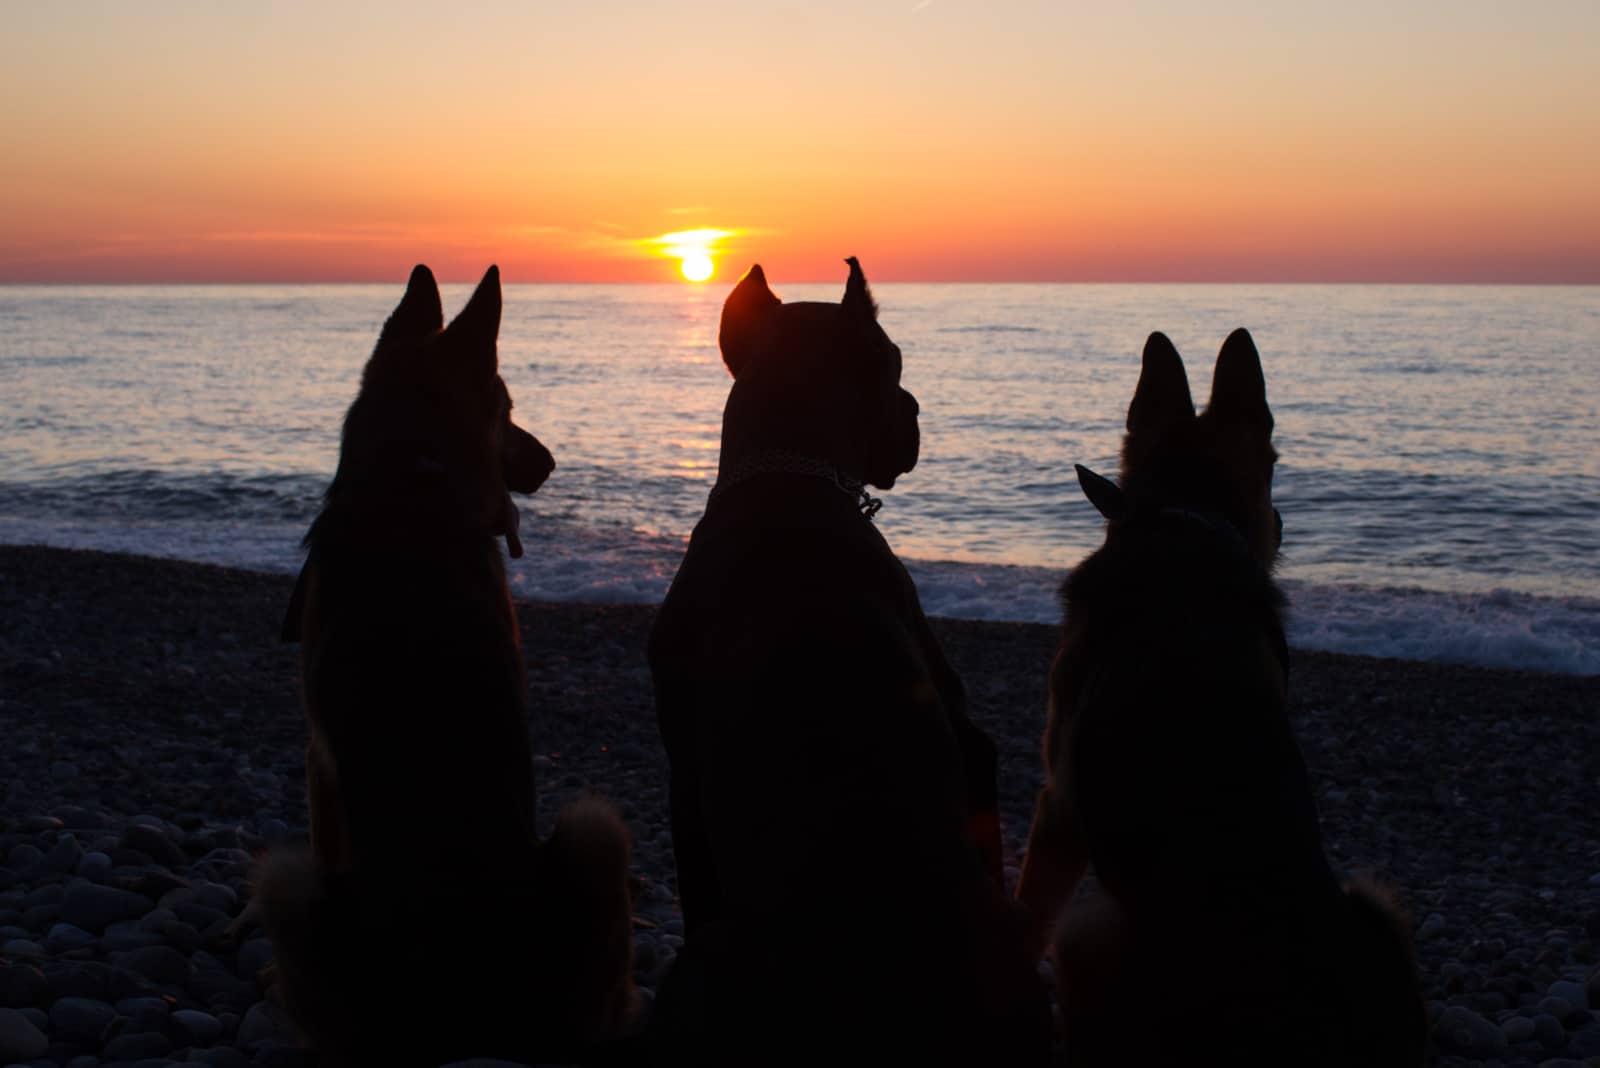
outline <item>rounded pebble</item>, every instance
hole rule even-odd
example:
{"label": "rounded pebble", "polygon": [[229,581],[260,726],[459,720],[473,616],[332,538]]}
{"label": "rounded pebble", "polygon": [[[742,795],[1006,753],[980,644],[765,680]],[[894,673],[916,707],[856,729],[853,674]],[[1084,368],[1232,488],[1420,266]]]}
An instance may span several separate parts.
{"label": "rounded pebble", "polygon": [[0,1062],[6,1063],[30,1060],[44,1056],[49,1047],[49,1039],[19,1011],[9,1008],[0,1008]]}

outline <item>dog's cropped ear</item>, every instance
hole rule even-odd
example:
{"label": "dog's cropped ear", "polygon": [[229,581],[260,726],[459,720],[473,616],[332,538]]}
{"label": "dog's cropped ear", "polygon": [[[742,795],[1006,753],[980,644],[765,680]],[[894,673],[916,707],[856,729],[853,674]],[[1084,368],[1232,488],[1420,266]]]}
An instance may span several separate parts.
{"label": "dog's cropped ear", "polygon": [[1087,498],[1107,520],[1117,521],[1127,518],[1129,511],[1125,495],[1115,483],[1081,465],[1074,464],[1080,485]]}
{"label": "dog's cropped ear", "polygon": [[380,335],[380,347],[386,342],[416,342],[431,336],[443,327],[442,306],[435,278],[428,267],[419,264],[412,270],[404,297],[385,323]]}
{"label": "dog's cropped ear", "polygon": [[1163,432],[1177,423],[1194,418],[1194,408],[1184,366],[1176,349],[1166,336],[1158,331],[1150,335],[1143,351],[1141,375],[1127,415],[1126,428],[1130,436]]}
{"label": "dog's cropped ear", "polygon": [[1240,327],[1230,334],[1221,348],[1215,368],[1208,411],[1216,413],[1223,420],[1260,424],[1269,434],[1273,427],[1274,420],[1266,401],[1264,376],[1258,352],[1248,331]]}
{"label": "dog's cropped ear", "polygon": [[726,366],[736,379],[762,346],[767,314],[782,301],[769,289],[762,267],[758,264],[752,266],[725,301],[719,328],[719,344]]}
{"label": "dog's cropped ear", "polygon": [[850,271],[841,305],[847,312],[865,319],[875,319],[879,310],[871,295],[862,269],[856,257],[846,258]]}
{"label": "dog's cropped ear", "polygon": [[446,331],[457,360],[466,360],[475,364],[475,369],[486,374],[493,374],[497,369],[496,341],[501,318],[502,308],[500,277],[497,266],[491,265],[475,290],[467,305],[450,324]]}

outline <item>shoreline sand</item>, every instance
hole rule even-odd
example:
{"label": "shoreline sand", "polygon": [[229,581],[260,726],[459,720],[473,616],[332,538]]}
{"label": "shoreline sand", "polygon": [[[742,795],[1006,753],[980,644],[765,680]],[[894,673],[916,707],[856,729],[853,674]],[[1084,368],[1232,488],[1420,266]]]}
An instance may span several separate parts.
{"label": "shoreline sand", "polygon": [[[296,692],[296,647],[277,641],[292,578],[128,555],[0,546],[0,1015],[15,1009],[65,1051],[51,1004],[95,961],[115,965],[150,940],[60,931],[63,898],[92,852],[124,869],[147,853],[127,843],[135,822],[160,830],[177,848],[145,893],[190,910],[174,938],[197,936],[186,975],[221,966],[233,981],[200,991],[180,983],[170,997],[221,1024],[206,1042],[163,1016],[166,1057],[224,1047],[291,1058],[280,1021],[250,990],[262,945],[228,948],[209,936],[195,895],[218,901],[243,890],[248,852],[304,830],[303,723]],[[1556,1057],[1600,1065],[1600,983],[1600,820],[1600,677],[1561,676],[1294,651],[1290,707],[1317,791],[1328,852],[1339,871],[1374,873],[1397,889],[1417,931],[1419,963],[1443,1063],[1542,1064]],[[666,764],[656,732],[645,646],[654,607],[519,603],[543,824],[565,799],[591,789],[617,801],[633,830],[640,916],[639,979],[653,987],[680,944],[666,808]],[[1019,850],[1042,775],[1038,755],[1054,626],[939,620],[933,626],[967,685],[973,716],[999,745],[1007,841]],[[1180,996],[1185,979],[1152,979],[1161,996]],[[113,1059],[85,1038],[81,1055]],[[30,968],[47,977],[44,989],[17,970]],[[137,1025],[115,1004],[122,1033]]]}

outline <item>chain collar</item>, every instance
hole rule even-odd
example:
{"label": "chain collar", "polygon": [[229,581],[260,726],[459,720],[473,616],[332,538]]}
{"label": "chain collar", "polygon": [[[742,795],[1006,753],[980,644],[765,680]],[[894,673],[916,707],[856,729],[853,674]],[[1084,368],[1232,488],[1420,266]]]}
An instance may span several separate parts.
{"label": "chain collar", "polygon": [[729,489],[764,474],[790,474],[817,478],[830,482],[841,492],[852,498],[864,518],[871,521],[882,506],[882,500],[869,494],[863,482],[827,462],[801,454],[778,450],[757,453],[734,464],[730,470],[721,473],[708,498],[708,506]]}

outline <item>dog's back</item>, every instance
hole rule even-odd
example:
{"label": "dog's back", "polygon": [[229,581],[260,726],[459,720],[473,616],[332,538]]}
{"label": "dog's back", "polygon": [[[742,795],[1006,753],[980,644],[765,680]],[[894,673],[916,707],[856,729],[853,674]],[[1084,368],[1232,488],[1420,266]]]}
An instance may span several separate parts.
{"label": "dog's back", "polygon": [[[610,807],[591,802],[562,813],[551,841],[538,843],[519,636],[497,537],[521,553],[509,490],[532,492],[554,466],[541,444],[509,421],[510,400],[494,366],[500,289],[493,269],[460,316],[444,331],[433,277],[420,267],[381,337],[345,423],[339,471],[307,540],[308,556],[285,632],[301,641],[304,695],[311,738],[306,755],[313,849],[278,853],[262,867],[258,895],[275,947],[282,997],[325,1061],[337,1064],[436,1064],[470,1055],[563,1056],[614,1029],[632,1007],[626,830]],[[427,1012],[398,1020],[421,989],[427,991]]]}
{"label": "dog's back", "polygon": [[757,268],[730,297],[722,323],[722,348],[736,379],[725,416],[720,480],[651,633],[651,660],[661,732],[670,758],[673,834],[688,941],[657,1001],[653,1027],[669,1063],[808,1064],[840,1059],[927,1064],[1037,1064],[1049,1042],[1046,1004],[1000,884],[993,745],[966,717],[964,692],[929,629],[910,577],[863,511],[861,481],[884,487],[913,465],[917,455],[916,404],[899,386],[899,353],[879,329],[860,269],[853,264],[844,304],[780,306]]}
{"label": "dog's back", "polygon": [[1345,892],[1325,860],[1309,778],[1285,709],[1288,666],[1280,596],[1269,575],[1282,530],[1270,501],[1272,423],[1254,346],[1241,330],[1224,345],[1207,411],[1195,416],[1181,362],[1164,337],[1153,335],[1129,418],[1121,487],[1080,469],[1084,489],[1109,520],[1106,544],[1075,569],[1063,589],[1066,626],[1051,676],[1051,718],[1045,744],[1051,782],[1041,796],[1019,894],[1047,924],[1091,862],[1105,894],[1067,909],[1054,936],[1064,1029],[1071,1064],[1119,1064],[1133,1056],[1122,1042],[1144,1017],[1149,977],[1180,970],[1195,980],[1157,1026],[1143,1026],[1137,1059],[1149,1064],[1418,1064],[1422,1058],[1423,1021],[1407,939],[1388,903],[1362,889]]}

